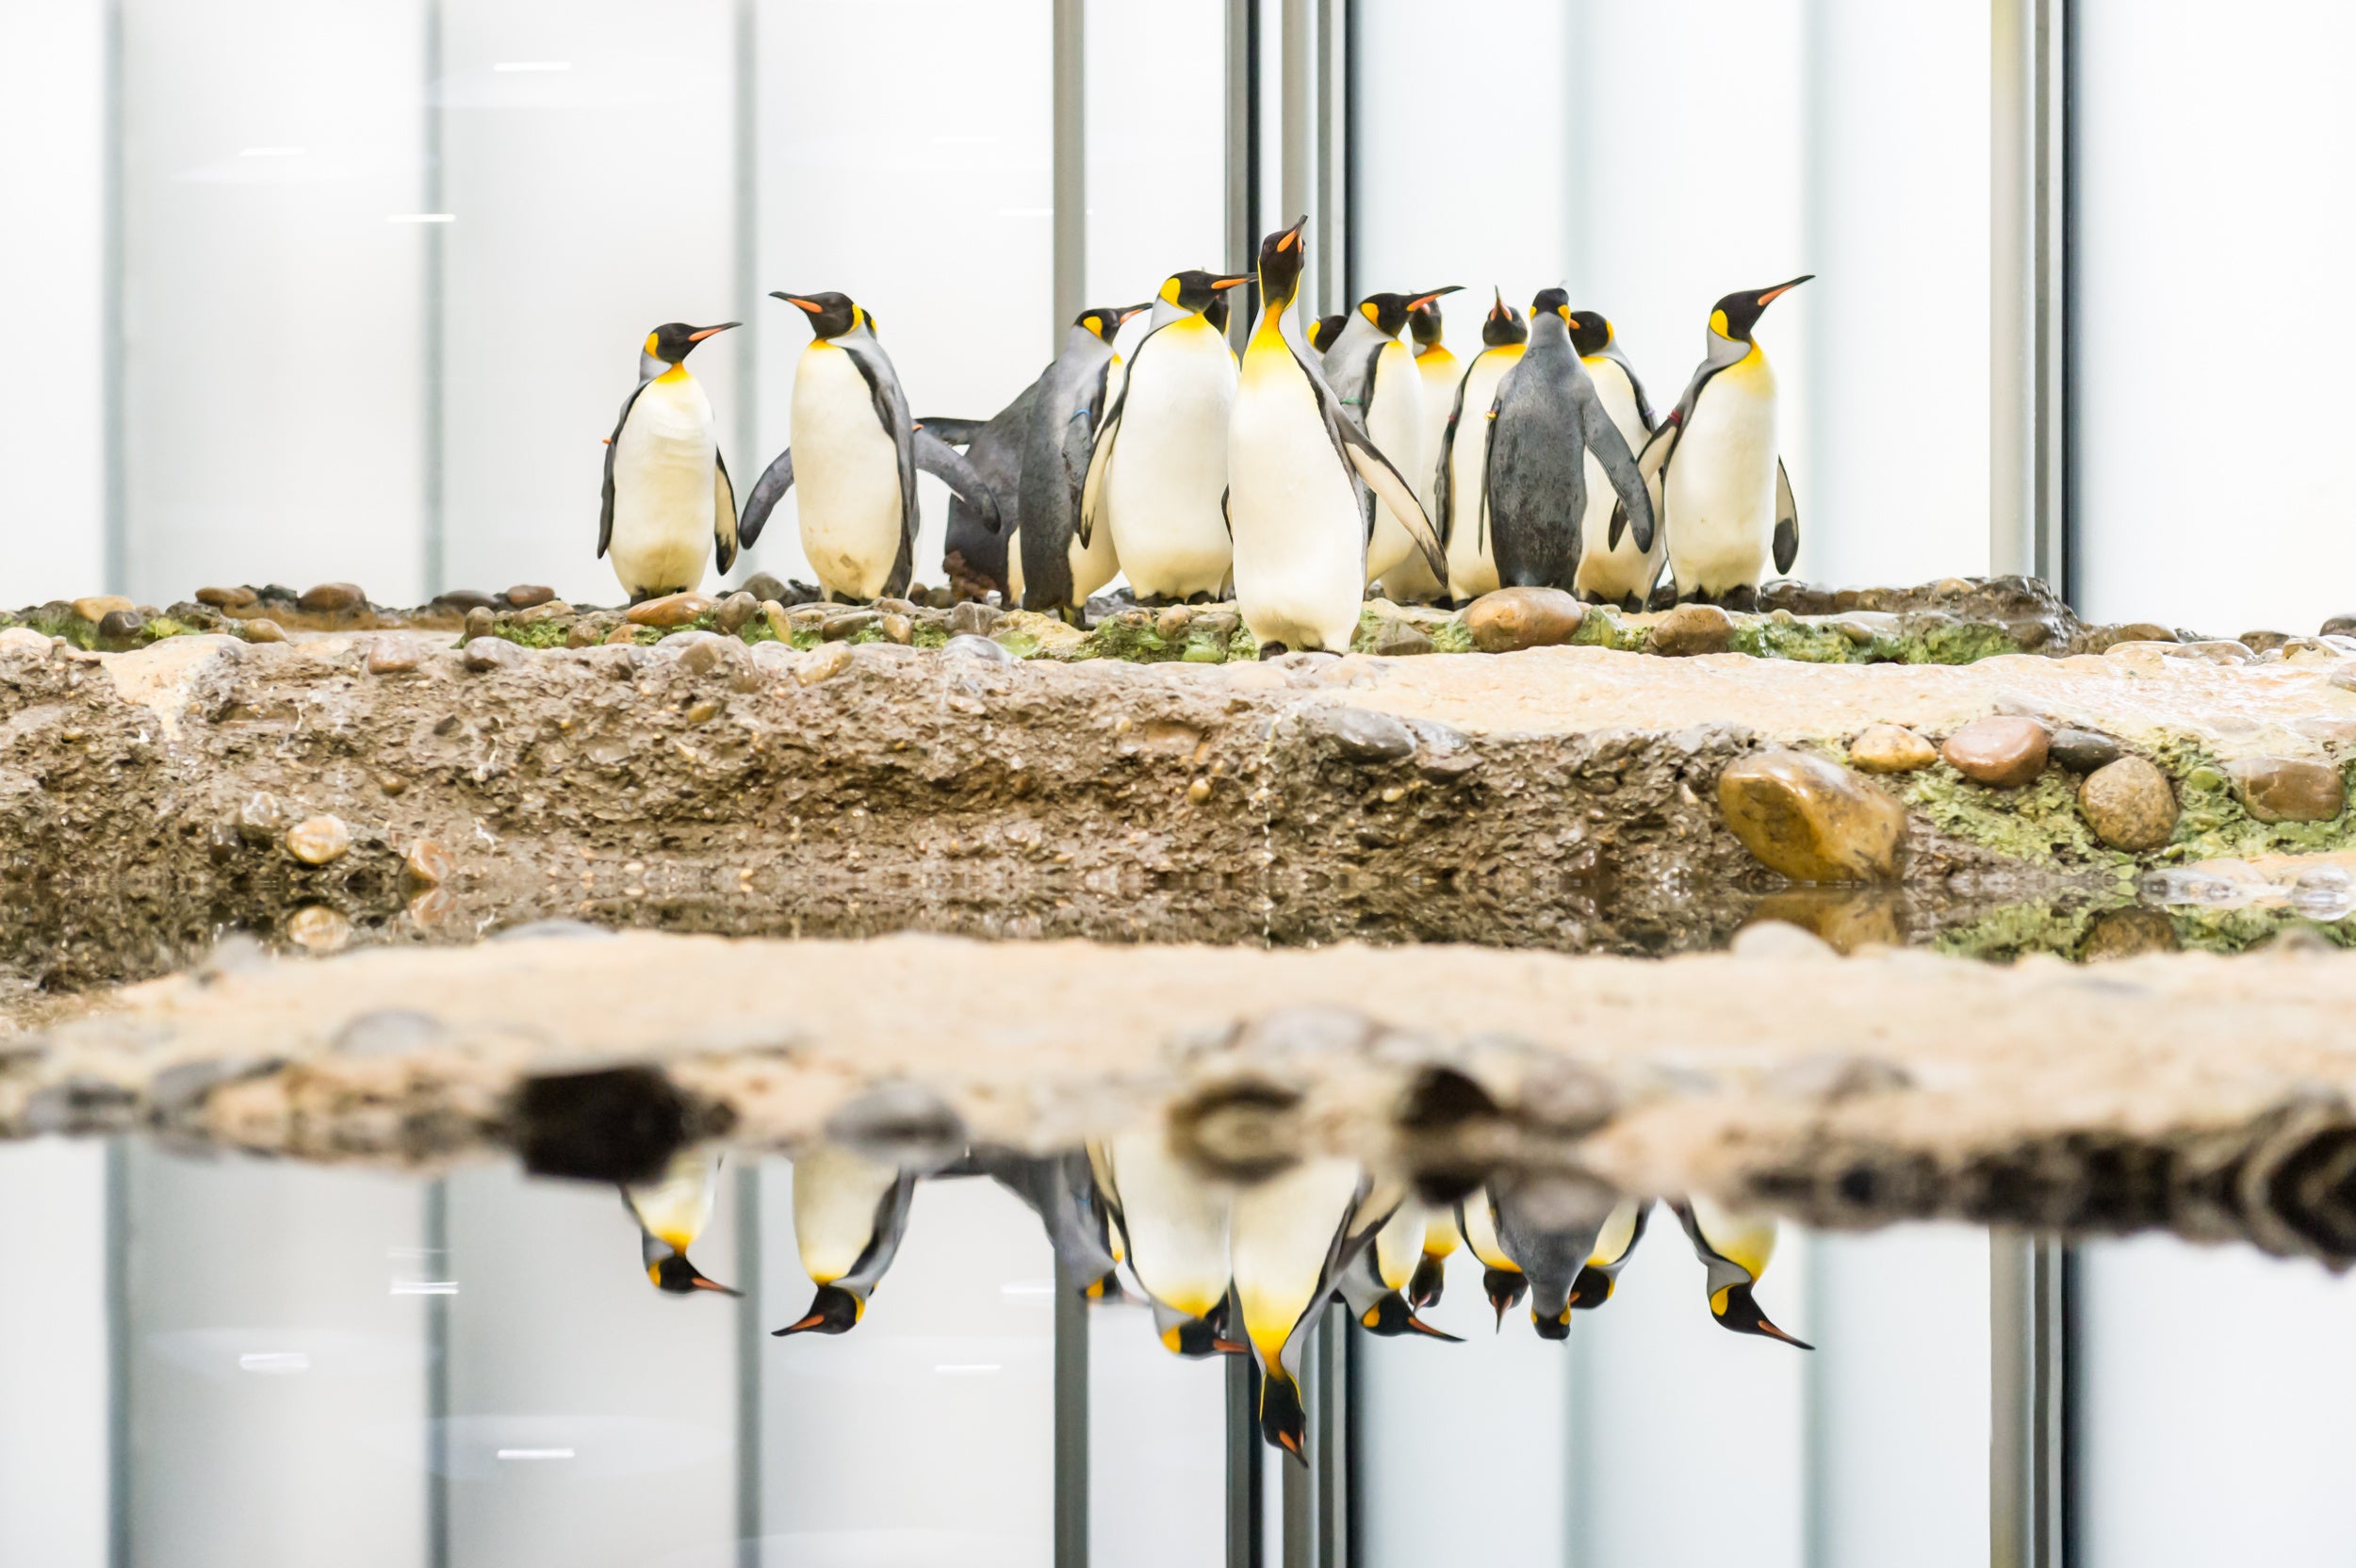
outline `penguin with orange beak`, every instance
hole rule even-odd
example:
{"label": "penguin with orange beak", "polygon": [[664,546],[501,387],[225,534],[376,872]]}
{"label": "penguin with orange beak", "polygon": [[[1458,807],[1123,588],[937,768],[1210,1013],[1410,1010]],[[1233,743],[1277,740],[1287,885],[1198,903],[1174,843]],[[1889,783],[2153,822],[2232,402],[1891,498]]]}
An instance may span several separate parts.
{"label": "penguin with orange beak", "polygon": [[685,1150],[675,1156],[656,1182],[623,1186],[622,1199],[642,1232],[642,1261],[651,1282],[665,1293],[685,1296],[700,1290],[734,1297],[743,1294],[704,1275],[688,1260],[687,1250],[711,1222],[721,1160],[718,1154]]}
{"label": "penguin with orange beak", "polygon": [[1768,1319],[1755,1298],[1754,1288],[1773,1256],[1778,1229],[1772,1218],[1727,1210],[1703,1198],[1672,1200],[1672,1206],[1698,1259],[1705,1265],[1709,1305],[1714,1320],[1729,1331],[1777,1339],[1805,1350],[1814,1347],[1791,1335]]}
{"label": "penguin with orange beak", "polygon": [[779,1338],[807,1332],[840,1334],[855,1327],[863,1315],[868,1299],[893,1261],[906,1228],[915,1184],[915,1174],[846,1148],[824,1144],[800,1152],[793,1163],[793,1212],[795,1240],[801,1262],[818,1289],[805,1316],[772,1333]]}
{"label": "penguin with orange beak", "polygon": [[699,587],[709,561],[716,557],[720,572],[728,571],[739,550],[735,495],[718,446],[712,409],[700,384],[687,370],[684,363],[696,345],[739,324],[733,321],[700,328],[672,321],[653,329],[642,343],[639,383],[625,401],[605,452],[597,557],[611,556],[615,573],[633,602]]}

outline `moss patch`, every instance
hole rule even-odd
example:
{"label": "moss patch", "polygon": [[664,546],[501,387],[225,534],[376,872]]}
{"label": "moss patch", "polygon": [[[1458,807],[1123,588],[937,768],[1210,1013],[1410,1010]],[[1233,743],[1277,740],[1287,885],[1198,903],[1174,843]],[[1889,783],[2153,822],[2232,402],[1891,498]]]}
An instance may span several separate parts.
{"label": "moss patch", "polygon": [[2075,956],[2094,918],[2106,908],[2126,906],[2127,899],[2106,903],[2088,901],[2070,903],[2049,902],[2005,905],[1978,919],[1939,931],[1929,945],[1936,952],[1985,961],[2009,961],[2034,953]]}
{"label": "moss patch", "polygon": [[[2170,776],[2176,787],[2181,813],[2173,840],[2151,857],[2153,863],[2175,864],[2221,858],[2249,858],[2269,854],[2308,854],[2356,848],[2356,811],[2344,809],[2337,818],[2322,823],[2263,823],[2249,814],[2231,786],[2222,761],[2192,738],[2172,735],[2151,746],[2151,759]],[[2356,799],[2356,761],[2342,763],[2343,783]]]}
{"label": "moss patch", "polygon": [[2074,777],[2060,768],[2050,768],[2036,782],[2017,790],[1996,790],[1972,782],[1942,761],[1919,771],[1884,779],[1906,804],[1943,833],[2014,858],[2072,866],[2111,867],[2123,875],[2135,864],[2134,858],[2107,848],[2095,837],[2077,808]]}

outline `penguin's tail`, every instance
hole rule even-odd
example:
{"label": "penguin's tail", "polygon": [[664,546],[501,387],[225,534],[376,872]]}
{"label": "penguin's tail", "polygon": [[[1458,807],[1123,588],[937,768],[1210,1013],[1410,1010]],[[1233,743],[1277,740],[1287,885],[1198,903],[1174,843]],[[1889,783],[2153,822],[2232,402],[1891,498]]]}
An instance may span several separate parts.
{"label": "penguin's tail", "polygon": [[960,448],[969,446],[987,421],[946,417],[924,416],[915,420],[916,424],[946,445]]}

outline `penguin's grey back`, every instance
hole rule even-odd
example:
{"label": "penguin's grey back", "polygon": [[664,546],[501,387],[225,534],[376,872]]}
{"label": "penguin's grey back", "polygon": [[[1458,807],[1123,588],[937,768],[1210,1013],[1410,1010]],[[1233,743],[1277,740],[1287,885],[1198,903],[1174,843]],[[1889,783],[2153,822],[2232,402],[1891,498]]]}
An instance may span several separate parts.
{"label": "penguin's grey back", "polygon": [[1077,531],[1083,488],[1114,351],[1113,347],[1084,328],[1075,326],[1067,336],[1065,348],[1035,384],[1039,395],[1024,431],[1018,485],[1022,521],[1015,547],[1022,551],[1025,599],[1053,609],[1066,605],[1072,597],[1071,543]]}
{"label": "penguin's grey back", "polygon": [[1483,479],[1493,558],[1502,586],[1571,586],[1579,557],[1585,496],[1585,451],[1574,379],[1583,373],[1563,322],[1549,314],[1533,320],[1526,351],[1498,386]]}
{"label": "penguin's grey back", "polygon": [[973,505],[954,495],[948,514],[943,556],[959,558],[965,578],[986,581],[1004,595],[1009,592],[1008,541],[1020,525],[1020,483],[1024,446],[1044,377],[1044,372],[975,433],[966,450],[967,461],[996,497],[1000,511],[1000,526],[993,532]]}

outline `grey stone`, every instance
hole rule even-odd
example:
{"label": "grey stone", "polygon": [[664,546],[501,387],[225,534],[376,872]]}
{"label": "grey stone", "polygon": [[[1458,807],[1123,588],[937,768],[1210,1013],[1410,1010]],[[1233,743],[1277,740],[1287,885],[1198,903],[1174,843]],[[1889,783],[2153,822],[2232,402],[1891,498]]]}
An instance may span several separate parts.
{"label": "grey stone", "polygon": [[1303,728],[1310,734],[1326,738],[1342,756],[1356,762],[1372,763],[1395,760],[1414,755],[1416,748],[1415,737],[1403,721],[1387,714],[1352,707],[1328,707],[1313,710],[1303,721]]}
{"label": "grey stone", "polygon": [[464,647],[464,659],[467,670],[478,673],[520,667],[527,662],[529,656],[523,648],[501,638],[486,635],[470,638]]}
{"label": "grey stone", "polygon": [[553,601],[557,596],[552,587],[534,584],[519,584],[511,587],[504,596],[507,604],[517,610],[529,609]]}
{"label": "grey stone", "polygon": [[1435,645],[1432,639],[1415,627],[1403,621],[1384,620],[1373,638],[1371,651],[1378,656],[1396,657],[1433,653]]}
{"label": "grey stone", "polygon": [[740,591],[724,598],[714,612],[714,624],[720,632],[734,637],[760,613],[760,600],[748,593]]}
{"label": "grey stone", "polygon": [[987,605],[974,600],[965,600],[951,608],[949,624],[953,636],[973,636],[987,638],[993,629],[998,617],[996,612]]}
{"label": "grey stone", "polygon": [[1022,662],[1020,657],[989,637],[968,632],[959,632],[949,639],[942,648],[942,653],[1004,665],[1016,665]]}
{"label": "grey stone", "polygon": [[2127,755],[2122,743],[2105,734],[2075,727],[2064,727],[2053,731],[2048,743],[2048,759],[2073,773],[2090,775]]}
{"label": "grey stone", "polygon": [[436,1017],[421,1010],[402,1008],[379,1008],[353,1017],[334,1036],[329,1048],[341,1055],[365,1057],[402,1055],[429,1049],[444,1043],[450,1036],[446,1025]]}

